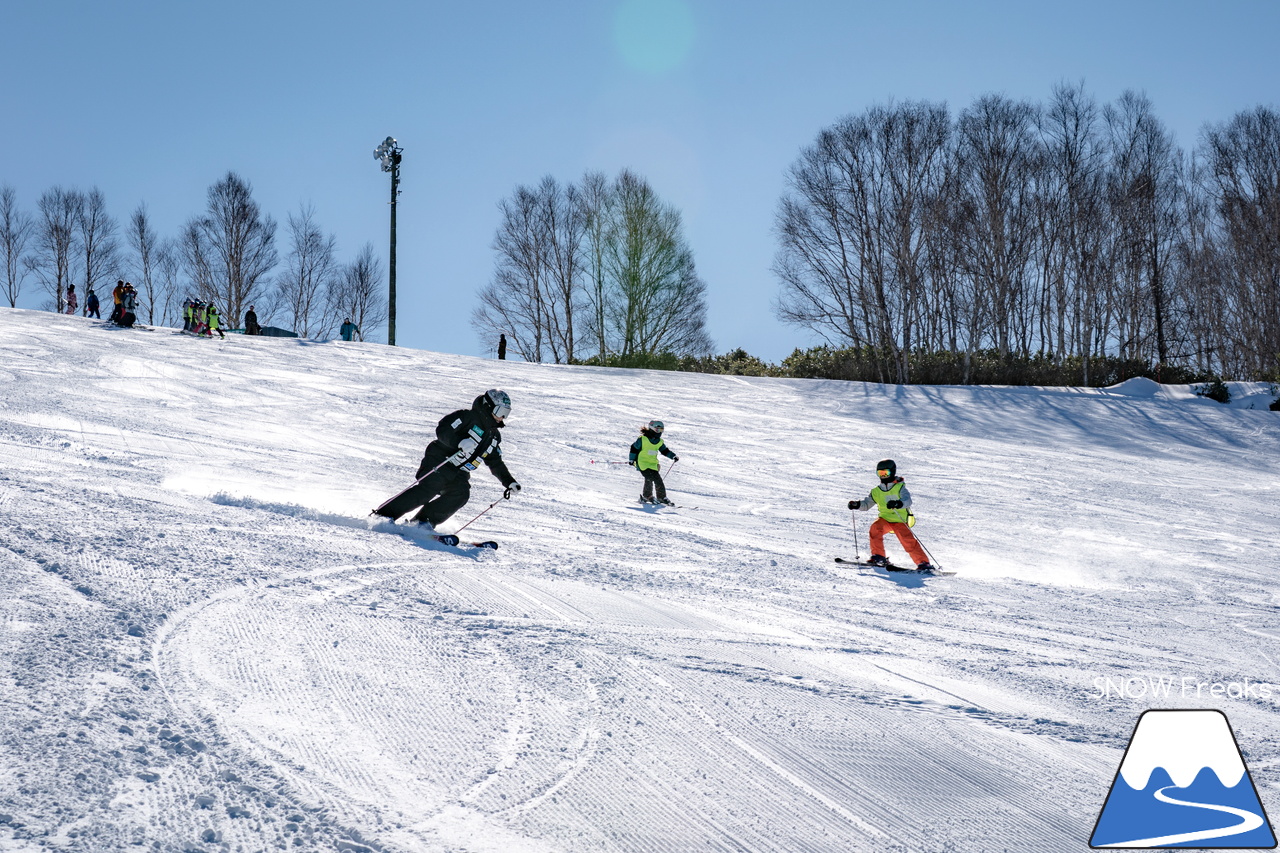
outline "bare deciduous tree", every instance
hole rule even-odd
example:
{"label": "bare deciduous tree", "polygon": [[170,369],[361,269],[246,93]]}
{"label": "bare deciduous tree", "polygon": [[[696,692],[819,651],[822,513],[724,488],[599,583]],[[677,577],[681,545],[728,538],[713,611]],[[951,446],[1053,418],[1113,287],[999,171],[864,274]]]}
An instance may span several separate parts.
{"label": "bare deciduous tree", "polygon": [[8,184],[0,187],[0,263],[5,297],[11,308],[15,307],[29,269],[25,262],[27,246],[34,231],[34,222],[30,215],[18,209],[15,189]]}
{"label": "bare deciduous tree", "polygon": [[1027,345],[1026,291],[1037,230],[1032,175],[1039,166],[1039,143],[1034,134],[1036,107],[999,96],[985,96],[960,114],[957,122],[956,175],[956,206],[949,230],[958,243],[957,258],[971,291],[967,301],[969,307],[966,332],[969,354],[988,343],[1004,356]]}
{"label": "bare deciduous tree", "polygon": [[117,221],[106,212],[105,196],[95,187],[86,194],[75,193],[75,218],[77,242],[81,264],[83,292],[98,285],[99,281],[115,272],[118,265]]}
{"label": "bare deciduous tree", "polygon": [[40,215],[36,235],[36,253],[29,261],[28,266],[34,272],[51,299],[51,304],[58,313],[63,312],[66,286],[72,282],[71,273],[76,251],[75,230],[80,196],[77,192],[55,187],[41,195],[38,204]]}
{"label": "bare deciduous tree", "polygon": [[616,294],[607,307],[606,319],[612,339],[611,349],[624,359],[668,352],[683,355],[706,355],[713,346],[706,329],[705,284],[697,275],[691,250],[684,239],[680,212],[661,202],[646,181],[624,169],[614,186],[612,237],[605,253],[605,266]]}
{"label": "bare deciduous tree", "polygon": [[284,270],[277,278],[278,303],[290,319],[292,329],[303,337],[322,336],[332,322],[332,317],[326,317],[322,298],[339,272],[336,257],[337,240],[334,235],[324,235],[315,220],[314,208],[307,205],[301,207],[298,216],[290,214],[288,220],[290,242]]}
{"label": "bare deciduous tree", "polygon": [[1151,102],[1144,96],[1126,90],[1115,105],[1108,106],[1103,113],[1110,135],[1110,162],[1109,197],[1112,227],[1116,235],[1115,279],[1120,291],[1112,296],[1118,310],[1118,337],[1115,346],[1122,357],[1151,359],[1161,366],[1170,360],[1169,337],[1174,296],[1168,285],[1173,276],[1174,247],[1183,232],[1185,189],[1181,154],[1173,143],[1172,136],[1155,115]]}
{"label": "bare deciduous tree", "polygon": [[158,254],[160,250],[158,235],[151,226],[145,203],[140,203],[131,216],[127,233],[127,239],[133,253],[142,305],[147,313],[147,322],[151,325],[156,325],[157,309],[163,323],[165,316],[165,298],[157,274]]}
{"label": "bare deciduous tree", "polygon": [[155,246],[152,258],[152,279],[154,283],[155,295],[150,305],[154,312],[154,324],[169,326],[177,325],[182,318],[182,302],[185,301],[181,291],[182,283],[181,277],[182,269],[181,250],[177,242],[171,239],[159,241]]}
{"label": "bare deciduous tree", "polygon": [[580,265],[583,271],[584,285],[589,311],[586,324],[595,346],[597,359],[603,361],[608,354],[607,328],[606,319],[610,309],[609,300],[611,292],[605,268],[605,255],[613,236],[614,202],[608,179],[603,172],[589,172],[584,175],[578,195],[581,202],[584,231],[582,245],[583,260]]}
{"label": "bare deciduous tree", "polygon": [[324,336],[332,336],[335,325],[348,317],[360,329],[362,340],[369,341],[375,339],[372,330],[384,326],[388,317],[385,277],[381,260],[376,256],[372,243],[366,243],[351,263],[342,266],[339,275],[330,285],[328,303],[328,315],[333,318]]}
{"label": "bare deciduous tree", "polygon": [[252,187],[233,171],[209,188],[206,214],[189,220],[182,234],[181,247],[183,261],[199,297],[215,301],[233,326],[239,326],[243,309],[257,298],[278,258],[274,243],[276,224],[270,216],[263,216],[257,203],[252,199]]}

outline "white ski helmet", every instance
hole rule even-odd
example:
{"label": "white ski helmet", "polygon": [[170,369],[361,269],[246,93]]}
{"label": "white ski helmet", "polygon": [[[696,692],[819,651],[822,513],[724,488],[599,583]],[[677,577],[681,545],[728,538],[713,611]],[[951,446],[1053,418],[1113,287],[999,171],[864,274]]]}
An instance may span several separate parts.
{"label": "white ski helmet", "polygon": [[509,397],[504,391],[497,389],[491,389],[476,400],[478,407],[488,412],[496,419],[504,419],[511,413],[511,401]]}

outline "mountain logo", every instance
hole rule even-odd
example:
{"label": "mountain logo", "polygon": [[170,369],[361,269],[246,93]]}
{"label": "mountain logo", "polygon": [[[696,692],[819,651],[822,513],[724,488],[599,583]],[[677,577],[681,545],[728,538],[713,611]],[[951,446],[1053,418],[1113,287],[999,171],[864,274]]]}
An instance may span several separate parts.
{"label": "mountain logo", "polygon": [[1148,710],[1141,715],[1089,841],[1091,848],[1125,848],[1274,849],[1277,842],[1226,716],[1217,710]]}

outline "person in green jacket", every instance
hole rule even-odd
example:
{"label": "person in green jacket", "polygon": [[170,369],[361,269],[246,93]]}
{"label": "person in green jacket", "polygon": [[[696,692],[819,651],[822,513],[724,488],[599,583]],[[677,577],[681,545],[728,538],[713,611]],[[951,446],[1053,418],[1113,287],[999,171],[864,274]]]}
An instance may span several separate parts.
{"label": "person in green jacket", "polygon": [[211,338],[213,333],[217,333],[221,339],[225,340],[226,337],[221,328],[221,316],[216,304],[210,303],[207,310],[207,316],[208,334]]}
{"label": "person in green jacket", "polygon": [[677,462],[680,458],[666,446],[662,436],[665,427],[662,421],[652,419],[641,431],[640,435],[629,449],[629,464],[639,470],[644,477],[644,484],[640,500],[641,504],[660,504],[670,506],[675,504],[667,498],[665,486],[660,473],[659,453]]}
{"label": "person in green jacket", "polygon": [[848,509],[862,511],[878,510],[878,517],[871,525],[869,534],[872,555],[868,562],[877,566],[890,566],[885,552],[884,541],[885,534],[891,532],[895,534],[903,548],[921,571],[930,571],[934,569],[910,528],[913,523],[910,510],[912,499],[903,478],[897,476],[896,463],[892,460],[883,460],[877,464],[877,475],[880,479],[880,484],[872,488],[866,497],[849,501]]}

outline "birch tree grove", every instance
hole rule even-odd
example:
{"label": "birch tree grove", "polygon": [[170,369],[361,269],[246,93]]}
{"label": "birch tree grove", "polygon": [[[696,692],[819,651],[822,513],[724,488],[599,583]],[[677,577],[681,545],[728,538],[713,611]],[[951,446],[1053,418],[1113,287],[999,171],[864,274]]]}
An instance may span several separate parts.
{"label": "birch tree grove", "polygon": [[776,310],[781,318],[872,363],[881,381],[909,382],[911,358],[935,352],[963,355],[965,365],[979,351],[997,359],[1042,358],[1075,365],[1076,379],[1088,385],[1098,358],[1149,364],[1158,373],[1165,366],[1242,378],[1280,378],[1280,113],[1262,107],[1208,128],[1194,156],[1186,158],[1144,94],[1126,91],[1114,103],[1100,107],[1081,85],[1063,85],[1042,105],[991,95],[981,97],[951,120],[942,105],[911,103],[872,107],[822,130],[791,166],[775,220],[780,244],[773,269],[782,284]]}
{"label": "birch tree grove", "polygon": [[601,363],[628,363],[662,354],[706,354],[712,345],[705,331],[705,285],[697,275],[692,252],[684,241],[679,213],[661,201],[644,180],[625,170],[611,183],[597,173],[588,173],[581,185],[563,185],[549,176],[536,187],[520,187],[499,205],[503,217],[494,241],[497,265],[493,279],[480,295],[480,304],[473,316],[474,327],[488,342],[505,333],[511,348],[527,361],[569,363],[580,360],[582,341],[591,341],[592,356]]}
{"label": "birch tree grove", "polygon": [[926,294],[927,238],[925,227],[929,208],[942,192],[950,127],[946,106],[921,102],[869,109],[864,115],[848,117],[820,134],[814,146],[805,150],[787,177],[791,193],[783,199],[777,225],[784,246],[774,269],[785,285],[778,311],[784,320],[813,328],[826,339],[854,346],[873,345],[883,381],[909,381],[909,353]]}
{"label": "birch tree grove", "polygon": [[1217,215],[1216,250],[1226,289],[1224,336],[1219,357],[1225,362],[1239,362],[1244,369],[1259,374],[1275,370],[1280,354],[1280,111],[1262,107],[1236,115],[1231,121],[1209,128],[1205,136],[1205,157],[1204,188]]}

